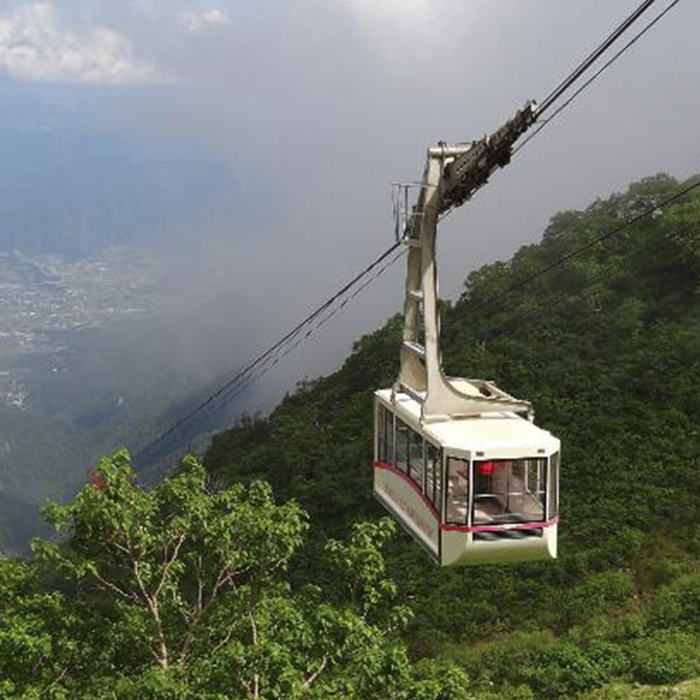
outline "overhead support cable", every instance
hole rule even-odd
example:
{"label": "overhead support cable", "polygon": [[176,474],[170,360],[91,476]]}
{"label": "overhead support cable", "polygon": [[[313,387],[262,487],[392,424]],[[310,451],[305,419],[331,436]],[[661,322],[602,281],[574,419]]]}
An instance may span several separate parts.
{"label": "overhead support cable", "polygon": [[[618,272],[632,261],[635,256],[642,252],[646,252],[658,246],[661,241],[676,241],[684,239],[700,232],[700,220],[696,220],[679,231],[675,230],[662,236],[659,240],[652,240],[642,247],[633,251],[632,256],[616,261],[611,265],[590,276],[579,286],[574,290],[569,290],[553,295],[524,314],[520,314],[493,327],[489,328],[488,337],[494,337],[503,334],[506,329],[519,326],[524,322],[561,303],[572,297],[574,292],[579,293],[603,280],[609,280],[611,273]],[[688,249],[695,253],[700,251],[700,241],[697,244]]]}
{"label": "overhead support cable", "polygon": [[610,47],[653,5],[656,0],[644,0],[638,8],[628,17],[587,57],[581,63],[576,69],[556,87],[549,94],[542,102],[538,110],[539,115],[546,112],[560,96],[570,88]]}
{"label": "overhead support cable", "polygon": [[472,312],[497,303],[508,298],[512,293],[525,287],[538,278],[565,264],[574,258],[589,250],[600,243],[614,236],[618,235],[635,224],[654,215],[659,211],[700,187],[700,180],[669,196],[657,203],[649,207],[639,214],[627,220],[589,242],[549,263],[530,275],[509,285],[506,289],[489,297],[471,309]]}
{"label": "overhead support cable", "polygon": [[[681,1],[675,0],[650,22],[621,49],[590,77],[546,120],[540,118],[615,44],[652,5],[657,0],[644,0],[638,8],[628,17],[555,88],[548,95],[541,104],[530,102],[499,130],[481,140],[472,142],[471,147],[445,167],[445,181],[448,186],[443,188],[439,217],[440,222],[459,207],[487,182],[489,177],[495,170],[508,164],[513,156],[540,133],[542,129],[567,107],[608,68]],[[516,147],[514,142],[539,121],[539,126]]]}
{"label": "overhead support cable", "polygon": [[407,249],[401,249],[395,256],[390,259],[370,277],[354,290],[352,294],[348,294],[343,301],[331,310],[304,333],[300,335],[294,342],[289,344],[286,349],[274,358],[268,358],[268,362],[247,378],[244,383],[230,389],[217,399],[216,403],[208,408],[213,413],[226,403],[231,401],[252,384],[257,381],[297,348],[315,334],[350,303],[354,301],[359,295],[389,268],[405,255]]}
{"label": "overhead support cable", "polygon": [[[292,344],[298,337],[298,342],[292,346],[296,347],[330,319],[322,320],[315,329],[308,330],[304,336],[303,331],[336,303],[344,297],[403,244],[403,239],[396,242],[385,251],[321,305],[269,348],[250,362],[194,408],[160,433],[138,452],[134,458],[140,458],[182,427],[191,422],[204,410],[220,399],[225,400],[244,383],[246,388],[253,382],[256,371],[265,367],[264,374],[282,358],[276,356],[288,345]],[[374,280],[381,274],[403,254],[403,249],[400,254],[380,269],[369,281]],[[353,296],[342,302],[338,310],[346,305],[350,299],[355,298],[368,284],[367,282],[357,290]]]}
{"label": "overhead support cable", "polygon": [[[530,104],[503,128],[483,141],[484,163],[474,157],[477,153],[456,160],[455,171],[463,164],[465,169],[453,186],[452,199],[446,202],[440,219],[462,203],[486,182],[491,171],[506,164],[512,156],[533,138],[603,72],[648,31],[681,0],[675,0],[594,74],[521,144],[513,150],[508,142],[517,130],[521,134],[555,104],[632,25],[653,5],[656,0],[644,0],[638,8],[628,17],[566,78],[553,90],[537,108]],[[205,409],[214,409],[237,395],[264,374],[324,324],[401,256],[396,256],[366,283],[334,309],[334,305],[391,255],[403,242],[402,238],[393,245],[268,349],[257,357],[194,408],[142,448],[136,456],[142,456],[185,425],[191,422]],[[563,260],[544,269],[487,302],[490,303],[522,286],[572,257],[573,253]],[[606,235],[613,235],[649,214],[645,213]],[[668,199],[667,204],[700,185],[699,183]],[[472,159],[479,172],[471,173]],[[319,321],[319,317],[330,310],[328,314]],[[308,327],[318,320],[314,329]]]}
{"label": "overhead support cable", "polygon": [[543,106],[538,109],[536,122],[540,122],[538,127],[530,134],[512,151],[513,156],[532,140],[565,109],[603,73],[610,67],[625,53],[641,39],[646,34],[668,13],[681,1],[679,0],[673,0],[670,5],[662,11],[607,61],[581,85],[544,121],[539,118],[543,111]]}

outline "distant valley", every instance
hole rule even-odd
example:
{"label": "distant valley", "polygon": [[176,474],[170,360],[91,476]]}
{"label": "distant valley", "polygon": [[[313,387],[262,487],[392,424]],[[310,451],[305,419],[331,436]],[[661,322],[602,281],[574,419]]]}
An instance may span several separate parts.
{"label": "distant valley", "polygon": [[[183,313],[157,261],[134,247],[108,250],[99,258],[65,261],[55,256],[26,256],[16,251],[0,254],[0,547],[17,552],[26,551],[29,537],[38,533],[38,509],[45,499],[67,498],[86,480],[86,470],[98,456],[125,444],[136,450],[198,400],[219,368],[213,366],[197,369],[196,355],[179,351],[191,334],[198,334],[197,322]],[[174,449],[196,439],[201,433],[228,425],[236,417],[235,404],[163,445],[153,462],[163,464]],[[208,305],[206,289],[190,300],[200,311]]]}
{"label": "distant valley", "polygon": [[[0,359],[23,354],[60,354],[65,348],[59,344],[60,333],[88,328],[104,327],[112,322],[126,318],[136,318],[158,310],[165,305],[166,300],[155,288],[154,276],[156,268],[153,260],[146,259],[140,251],[124,248],[107,251],[101,258],[65,261],[56,255],[27,256],[18,251],[0,252]],[[54,371],[61,371],[60,362]]]}
{"label": "distant valley", "polygon": [[[217,156],[173,142],[115,135],[80,121],[81,110],[98,108],[90,91],[59,96],[0,81],[0,95],[5,109],[0,114],[0,502],[0,549],[16,553],[26,552],[30,536],[40,533],[38,509],[46,499],[66,499],[85,481],[87,468],[100,456],[125,443],[136,450],[189,407],[244,348],[226,340],[226,353],[201,350],[217,346],[208,336],[206,320],[216,316],[217,272],[207,267],[196,283],[183,284],[178,270],[187,270],[187,256],[181,267],[171,264],[176,244],[197,245],[197,238],[217,221],[232,221],[236,189],[230,169]],[[163,446],[153,460],[157,470],[177,447],[196,441],[199,434],[231,423],[238,409],[234,405]]]}

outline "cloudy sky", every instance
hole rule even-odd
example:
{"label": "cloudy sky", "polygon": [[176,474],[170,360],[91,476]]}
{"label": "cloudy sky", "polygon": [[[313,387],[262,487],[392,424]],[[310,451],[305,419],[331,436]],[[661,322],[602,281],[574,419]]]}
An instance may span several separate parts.
{"label": "cloudy sky", "polygon": [[[391,243],[390,182],[420,178],[426,148],[439,140],[469,141],[497,128],[529,99],[542,98],[606,33],[638,4],[637,0],[255,0],[70,0],[38,2],[0,0],[0,69],[3,80],[51,96],[50,109],[72,109],[83,129],[154,142],[173,142],[220,158],[234,174],[235,198],[248,212],[244,222],[232,222],[212,211],[209,224],[190,233],[191,264],[205,275],[209,262],[230,259],[233,296],[227,311],[234,320],[237,304],[260,308],[260,344],[275,336]],[[685,0],[470,203],[447,221],[440,234],[442,290],[454,297],[469,270],[491,260],[509,257],[519,246],[538,239],[549,217],[558,210],[583,206],[638,178],[664,170],[680,178],[700,170],[697,125],[700,121],[699,65],[696,31],[700,23],[700,4]],[[396,267],[336,327],[328,344],[314,352],[335,362],[359,333],[370,330],[401,306],[402,271]]]}

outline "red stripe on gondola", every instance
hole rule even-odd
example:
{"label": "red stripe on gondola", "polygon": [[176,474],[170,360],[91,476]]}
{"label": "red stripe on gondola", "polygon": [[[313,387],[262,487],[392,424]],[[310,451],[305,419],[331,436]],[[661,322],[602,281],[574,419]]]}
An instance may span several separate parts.
{"label": "red stripe on gondola", "polygon": [[495,525],[481,526],[471,526],[453,525],[441,524],[441,530],[446,531],[471,532],[498,532],[510,530],[523,530],[543,528],[547,528],[551,527],[559,522],[559,517],[557,516],[546,522],[523,523]]}
{"label": "red stripe on gondola", "polygon": [[373,466],[376,469],[380,469],[388,471],[402,478],[414,491],[423,501],[428,508],[435,519],[439,521],[439,514],[438,512],[430,501],[418,487],[416,483],[405,473],[393,465],[383,462],[375,462]]}

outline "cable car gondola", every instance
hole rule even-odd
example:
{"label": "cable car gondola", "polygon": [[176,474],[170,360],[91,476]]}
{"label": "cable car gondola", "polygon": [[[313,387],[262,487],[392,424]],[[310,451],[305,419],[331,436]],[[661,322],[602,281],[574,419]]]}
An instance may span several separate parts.
{"label": "cable car gondola", "polygon": [[534,118],[535,106],[530,103],[494,135],[474,144],[431,148],[417,203],[398,226],[408,251],[400,373],[393,387],[375,392],[375,431],[374,496],[441,566],[518,562],[556,558],[560,440],[534,424],[532,406],[505,393],[491,381],[449,378],[443,374],[439,345],[435,240],[439,215],[465,201],[508,157],[513,142]]}
{"label": "cable car gondola", "polygon": [[[557,557],[557,537],[559,440],[516,413],[505,411],[429,423],[421,422],[421,403],[407,393],[386,389],[376,392],[376,450],[373,494],[438,563],[445,565],[519,562]],[[462,390],[474,384],[461,380]]]}

